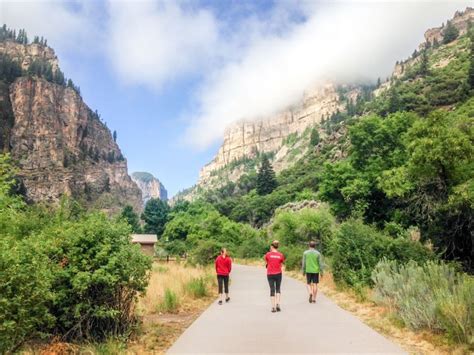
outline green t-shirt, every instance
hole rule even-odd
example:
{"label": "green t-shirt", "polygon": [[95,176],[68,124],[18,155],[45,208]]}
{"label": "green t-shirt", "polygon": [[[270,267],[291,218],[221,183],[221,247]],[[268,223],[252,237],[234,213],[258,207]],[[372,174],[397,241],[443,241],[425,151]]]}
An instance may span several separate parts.
{"label": "green t-shirt", "polygon": [[302,265],[303,272],[308,273],[322,273],[323,269],[322,261],[320,252],[314,249],[309,249],[304,252],[303,256]]}

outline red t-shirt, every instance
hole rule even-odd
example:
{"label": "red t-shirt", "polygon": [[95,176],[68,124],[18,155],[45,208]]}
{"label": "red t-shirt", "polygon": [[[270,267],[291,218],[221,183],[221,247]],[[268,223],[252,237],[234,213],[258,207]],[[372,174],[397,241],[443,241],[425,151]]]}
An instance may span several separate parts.
{"label": "red t-shirt", "polygon": [[232,266],[232,261],[230,257],[226,255],[225,259],[222,255],[220,255],[216,258],[215,263],[216,271],[217,275],[226,276],[230,274]]}
{"label": "red t-shirt", "polygon": [[282,264],[285,260],[285,258],[283,254],[277,251],[270,251],[272,252],[268,252],[265,256],[265,258],[267,265],[267,274],[270,275],[278,274],[282,273]]}

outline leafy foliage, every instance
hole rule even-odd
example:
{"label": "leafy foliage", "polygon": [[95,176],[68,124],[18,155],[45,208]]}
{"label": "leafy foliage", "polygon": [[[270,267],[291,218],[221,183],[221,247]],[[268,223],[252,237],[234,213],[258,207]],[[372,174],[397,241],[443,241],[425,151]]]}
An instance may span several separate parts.
{"label": "leafy foliage", "polygon": [[373,227],[364,224],[358,220],[349,220],[341,224],[335,238],[331,244],[332,268],[335,280],[355,287],[372,284],[371,274],[378,262],[384,258],[397,260],[403,263],[412,260],[418,262],[422,262],[434,258],[434,254],[418,242],[402,238],[398,238],[394,239],[385,235]]}
{"label": "leafy foliage", "polygon": [[79,339],[101,340],[110,335],[126,335],[135,322],[134,306],[138,293],[143,292],[148,282],[148,271],[151,266],[150,259],[142,254],[138,247],[130,244],[130,227],[124,222],[111,219],[100,213],[85,213],[77,203],[64,199],[58,209],[49,209],[39,206],[26,206],[19,197],[11,194],[14,184],[15,170],[11,167],[9,158],[0,155],[0,273],[2,281],[0,288],[3,297],[0,303],[0,352],[13,351],[29,338],[57,334],[68,340]]}
{"label": "leafy foliage", "polygon": [[126,205],[122,210],[121,214],[121,218],[125,220],[129,225],[131,228],[133,233],[141,233],[142,229],[139,222],[139,218],[138,214],[134,211],[133,207],[129,205]]}
{"label": "leafy foliage", "polygon": [[144,228],[143,228],[146,233],[150,233],[155,234],[159,237],[162,235],[168,218],[169,208],[168,204],[160,199],[156,198],[151,198],[153,199],[148,200],[145,206],[145,208],[140,218],[145,222]]}

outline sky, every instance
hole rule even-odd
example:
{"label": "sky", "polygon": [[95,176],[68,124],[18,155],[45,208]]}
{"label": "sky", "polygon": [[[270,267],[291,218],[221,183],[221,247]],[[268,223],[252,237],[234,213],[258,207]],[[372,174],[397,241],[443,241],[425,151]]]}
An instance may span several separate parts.
{"label": "sky", "polygon": [[422,40],[426,29],[439,26],[456,12],[472,5],[472,1],[453,0],[447,1],[369,1],[348,0],[344,1],[199,0],[133,0],[0,0],[0,23],[13,28],[26,28],[30,39],[37,35],[46,37],[58,56],[62,71],[79,86],[84,100],[93,110],[97,110],[110,129],[117,131],[119,145],[128,161],[129,172],[140,171],[150,172],[162,181],[171,196],[197,182],[199,169],[215,157],[226,127],[236,121],[257,119],[271,115],[297,102],[308,88],[328,80],[338,83],[365,83],[389,76],[396,61],[408,57]]}

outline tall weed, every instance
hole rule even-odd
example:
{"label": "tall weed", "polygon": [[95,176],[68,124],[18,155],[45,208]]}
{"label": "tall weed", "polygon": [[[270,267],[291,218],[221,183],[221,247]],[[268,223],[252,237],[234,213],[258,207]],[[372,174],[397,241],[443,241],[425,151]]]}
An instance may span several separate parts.
{"label": "tall weed", "polygon": [[208,295],[207,284],[206,280],[202,277],[198,277],[200,278],[193,278],[184,285],[185,292],[195,299],[205,297]]}
{"label": "tall weed", "polygon": [[163,300],[162,301],[159,305],[159,310],[165,312],[169,312],[171,313],[177,311],[178,308],[180,304],[179,299],[176,293],[172,290],[168,288],[165,291]]}

